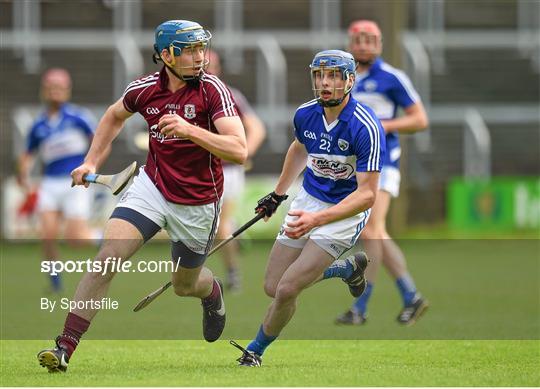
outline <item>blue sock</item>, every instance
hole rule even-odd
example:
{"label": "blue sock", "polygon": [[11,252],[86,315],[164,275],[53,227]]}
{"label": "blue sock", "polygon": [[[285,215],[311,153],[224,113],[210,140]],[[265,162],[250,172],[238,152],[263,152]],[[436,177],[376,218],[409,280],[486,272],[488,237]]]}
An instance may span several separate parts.
{"label": "blue sock", "polygon": [[336,260],[324,271],[323,275],[323,279],[334,278],[338,277],[344,279],[350,277],[354,269],[352,263],[346,259],[341,260]]}
{"label": "blue sock", "polygon": [[358,313],[362,315],[365,315],[367,311],[367,305],[371,295],[374,286],[371,282],[367,282],[366,288],[362,295],[355,301],[352,307],[352,311]]}
{"label": "blue sock", "polygon": [[60,275],[58,274],[54,275],[50,275],[51,284],[52,284],[53,291],[57,292],[61,290],[62,288]]}
{"label": "blue sock", "polygon": [[262,356],[265,350],[278,336],[269,336],[265,334],[263,330],[263,326],[261,325],[257,334],[256,338],[247,346],[247,350],[252,351],[261,356]]}
{"label": "blue sock", "polygon": [[416,287],[410,275],[406,274],[405,276],[401,277],[396,280],[396,284],[402,297],[404,305],[410,305],[414,300],[417,293]]}

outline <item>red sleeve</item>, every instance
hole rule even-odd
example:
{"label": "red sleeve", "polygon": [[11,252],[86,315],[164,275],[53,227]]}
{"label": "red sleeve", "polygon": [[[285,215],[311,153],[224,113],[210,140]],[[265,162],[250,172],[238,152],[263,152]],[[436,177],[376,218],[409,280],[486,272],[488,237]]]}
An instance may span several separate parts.
{"label": "red sleeve", "polygon": [[128,87],[125,91],[122,97],[123,104],[125,109],[131,113],[135,113],[137,110],[135,106],[135,94],[134,92],[129,90],[129,85]]}
{"label": "red sleeve", "polygon": [[206,92],[209,105],[208,110],[212,120],[213,121],[223,117],[239,116],[233,96],[228,87],[217,77],[209,74],[205,74],[204,79]]}
{"label": "red sleeve", "polygon": [[124,107],[128,111],[133,113],[138,112],[139,108],[142,103],[141,95],[148,87],[156,84],[159,74],[160,73],[156,73],[143,77],[132,82],[127,86],[122,97]]}

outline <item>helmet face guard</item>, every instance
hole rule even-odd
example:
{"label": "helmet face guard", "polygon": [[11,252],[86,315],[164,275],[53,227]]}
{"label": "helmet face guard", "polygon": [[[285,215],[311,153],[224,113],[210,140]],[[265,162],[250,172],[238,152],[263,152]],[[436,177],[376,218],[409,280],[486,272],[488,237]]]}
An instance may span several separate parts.
{"label": "helmet face guard", "polygon": [[[353,57],[348,53],[338,50],[326,50],[317,54],[310,65],[311,73],[311,80],[314,96],[321,105],[327,107],[331,107],[339,105],[351,91],[355,83],[351,81],[347,87],[347,83],[352,79],[354,81],[356,64]],[[323,74],[331,70],[334,79],[340,78],[345,81],[344,87],[336,88],[335,83],[331,90],[334,97],[337,91],[343,91],[343,96],[340,98],[335,98],[324,101],[321,96],[322,87],[317,87],[317,81],[319,77],[322,81]]]}
{"label": "helmet face guard", "polygon": [[[204,30],[198,23],[181,20],[173,20],[161,24],[156,30],[156,34],[154,48],[155,52],[153,58],[155,63],[160,59],[169,69],[174,75],[184,81],[194,80],[199,78],[203,69],[209,62],[207,54],[212,36],[208,30]],[[202,64],[198,65],[195,64],[195,55],[193,51],[193,61],[191,65],[185,66],[181,66],[180,69],[200,70],[197,75],[180,75],[174,68],[176,64],[176,57],[182,55],[183,50],[187,48],[194,49],[201,46],[204,48],[204,59]],[[169,63],[160,55],[164,49],[170,53],[172,59]]]}
{"label": "helmet face guard", "polygon": [[[199,70],[199,75],[180,75],[180,78],[184,80],[190,80],[195,79],[199,77],[202,70],[208,66],[209,62],[208,50],[210,45],[209,41],[212,35],[208,32],[208,40],[195,43],[186,42],[177,40],[173,41],[169,47],[169,52],[171,56],[172,60],[169,64],[161,57],[162,62],[170,68],[175,67],[176,63],[175,57],[181,55],[184,49],[192,49],[192,65],[180,66],[175,69],[190,70]],[[194,50],[201,46],[204,50],[204,59],[202,63],[196,66],[195,54]]]}

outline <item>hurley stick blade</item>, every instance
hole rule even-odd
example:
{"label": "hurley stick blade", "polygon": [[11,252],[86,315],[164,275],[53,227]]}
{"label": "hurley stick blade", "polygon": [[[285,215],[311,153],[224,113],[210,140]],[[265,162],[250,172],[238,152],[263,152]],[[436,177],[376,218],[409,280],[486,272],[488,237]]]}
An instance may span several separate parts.
{"label": "hurley stick blade", "polygon": [[148,305],[172,285],[172,282],[169,281],[169,282],[157,290],[153,292],[141,300],[132,311],[137,312],[140,310],[144,308]]}
{"label": "hurley stick blade", "polygon": [[128,183],[130,179],[133,175],[136,169],[137,164],[135,161],[125,169],[119,173],[112,175],[88,174],[84,176],[84,181],[92,183],[97,183],[109,187],[114,195],[116,195],[122,191]]}
{"label": "hurley stick blade", "polygon": [[135,172],[137,165],[135,161],[133,163],[121,172],[117,174],[112,176],[110,182],[110,187],[114,195],[116,195],[122,191],[128,183],[131,178]]}

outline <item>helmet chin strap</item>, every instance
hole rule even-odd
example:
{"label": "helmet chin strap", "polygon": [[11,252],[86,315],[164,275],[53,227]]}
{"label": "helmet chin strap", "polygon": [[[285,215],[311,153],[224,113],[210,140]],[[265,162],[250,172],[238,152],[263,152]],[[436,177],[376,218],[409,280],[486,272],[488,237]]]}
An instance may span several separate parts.
{"label": "helmet chin strap", "polygon": [[334,107],[340,105],[345,98],[346,96],[345,94],[342,98],[338,99],[331,99],[327,101],[322,100],[320,97],[317,99],[319,104],[324,107]]}

